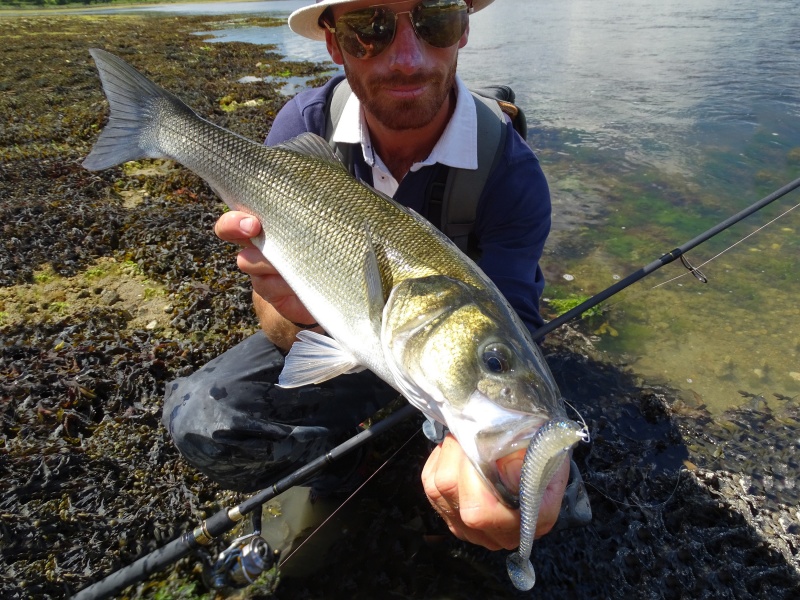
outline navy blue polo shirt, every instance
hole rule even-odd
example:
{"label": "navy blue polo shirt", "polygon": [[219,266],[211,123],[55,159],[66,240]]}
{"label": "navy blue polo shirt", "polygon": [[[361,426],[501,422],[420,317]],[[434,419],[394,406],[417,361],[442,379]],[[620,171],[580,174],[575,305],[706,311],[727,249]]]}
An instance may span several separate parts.
{"label": "navy blue polo shirt", "polygon": [[[479,200],[474,230],[481,253],[478,265],[499,288],[531,332],[544,324],[539,312],[539,300],[544,288],[544,279],[539,264],[551,222],[551,206],[548,186],[536,155],[508,121],[508,133],[502,158],[489,177]],[[266,141],[267,145],[275,145],[291,139],[306,131],[324,136],[326,124],[325,106],[329,93],[344,76],[337,76],[321,87],[302,91],[289,101],[277,115]],[[394,199],[423,215],[427,216],[426,191],[438,171],[435,165],[409,172],[400,183]],[[362,153],[358,147],[352,154],[354,158],[353,174],[362,181],[372,185],[372,168],[364,161]]]}

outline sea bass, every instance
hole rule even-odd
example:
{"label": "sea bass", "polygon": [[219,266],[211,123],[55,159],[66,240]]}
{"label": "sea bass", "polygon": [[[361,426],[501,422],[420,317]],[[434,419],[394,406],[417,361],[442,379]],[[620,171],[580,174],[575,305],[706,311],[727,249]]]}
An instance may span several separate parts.
{"label": "sea bass", "polygon": [[[482,476],[506,504],[515,505],[518,497],[500,477],[495,461],[526,445],[544,422],[566,420],[560,393],[538,348],[513,309],[490,279],[431,223],[376,190],[353,179],[324,140],[310,132],[274,148],[253,142],[204,120],[172,94],[161,89],[122,60],[102,50],[92,50],[110,107],[110,120],[83,165],[89,170],[102,170],[127,161],[148,158],[173,159],[202,177],[231,209],[250,213],[261,222],[263,231],[253,242],[277,269],[328,335],[302,331],[287,357],[278,384],[291,388],[368,368],[401,393],[428,417],[448,427]],[[527,484],[541,495],[541,481]]]}

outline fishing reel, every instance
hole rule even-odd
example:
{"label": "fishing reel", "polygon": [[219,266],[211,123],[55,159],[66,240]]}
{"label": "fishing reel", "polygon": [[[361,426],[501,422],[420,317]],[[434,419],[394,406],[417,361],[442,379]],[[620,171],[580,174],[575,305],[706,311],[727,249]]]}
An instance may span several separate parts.
{"label": "fishing reel", "polygon": [[233,588],[241,588],[253,584],[258,577],[265,571],[271,568],[277,561],[277,552],[273,552],[264,538],[260,536],[261,528],[261,512],[260,508],[252,513],[253,532],[244,536],[234,539],[228,547],[220,553],[206,573],[206,582],[212,589]]}

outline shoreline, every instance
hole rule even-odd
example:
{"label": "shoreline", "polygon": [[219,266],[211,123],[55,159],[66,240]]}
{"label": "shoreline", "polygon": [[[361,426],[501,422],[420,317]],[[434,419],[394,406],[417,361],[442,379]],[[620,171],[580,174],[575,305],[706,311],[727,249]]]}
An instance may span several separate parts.
{"label": "shoreline", "polygon": [[[77,15],[95,10],[113,10],[138,9],[191,4],[203,4],[220,3],[219,0],[193,0],[189,3],[185,0],[154,0],[150,3],[146,0],[134,0],[130,2],[123,1],[104,4],[90,4],[74,3],[66,6],[30,7],[16,7],[0,5],[0,16],[36,16]],[[256,3],[262,0],[236,0],[236,2]]]}

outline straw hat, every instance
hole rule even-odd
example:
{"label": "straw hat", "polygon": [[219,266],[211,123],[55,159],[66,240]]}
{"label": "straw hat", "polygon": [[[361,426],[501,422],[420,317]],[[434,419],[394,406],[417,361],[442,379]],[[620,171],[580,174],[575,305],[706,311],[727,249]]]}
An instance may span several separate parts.
{"label": "straw hat", "polygon": [[[296,33],[310,39],[324,41],[324,29],[318,25],[319,18],[328,7],[335,5],[353,3],[360,0],[317,0],[315,4],[312,4],[296,10],[290,16],[288,22],[291,29]],[[475,13],[490,4],[494,0],[473,0],[472,5]]]}

